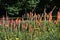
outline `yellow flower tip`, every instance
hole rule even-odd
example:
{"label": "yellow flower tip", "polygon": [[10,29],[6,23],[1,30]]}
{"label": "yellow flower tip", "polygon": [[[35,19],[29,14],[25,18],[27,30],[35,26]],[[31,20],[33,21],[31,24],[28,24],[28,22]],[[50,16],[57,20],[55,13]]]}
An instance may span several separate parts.
{"label": "yellow flower tip", "polygon": [[6,35],[5,38],[6,40]]}
{"label": "yellow flower tip", "polygon": [[16,40],[19,40],[19,38],[16,38]]}
{"label": "yellow flower tip", "polygon": [[12,40],[12,38],[8,39],[11,40]]}
{"label": "yellow flower tip", "polygon": [[9,39],[4,39],[7,40]]}

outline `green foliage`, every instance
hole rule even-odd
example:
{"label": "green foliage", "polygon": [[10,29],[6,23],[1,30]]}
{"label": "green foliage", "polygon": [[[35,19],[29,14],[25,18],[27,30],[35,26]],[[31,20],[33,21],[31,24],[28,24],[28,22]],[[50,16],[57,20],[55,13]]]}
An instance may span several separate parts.
{"label": "green foliage", "polygon": [[28,10],[26,9],[31,9],[31,10],[35,9],[35,8],[38,2],[39,4],[40,0],[0,0],[1,5],[4,5],[4,7],[6,10],[10,15],[14,15],[17,14],[18,16],[19,12],[20,11],[25,9]]}
{"label": "green foliage", "polygon": [[[60,24],[59,26],[60,22],[59,24],[55,24],[52,22],[48,23],[47,21],[43,21],[43,23],[39,26],[36,24],[34,24],[34,21],[28,24],[31,25],[32,25],[33,30],[31,31],[32,33],[31,35],[30,32],[25,30],[23,31],[18,31],[19,29],[16,31],[15,29],[15,32],[13,28],[12,31],[8,28],[9,29],[3,30],[5,31],[0,30],[0,34],[0,39],[2,40],[9,39],[7,40],[11,39],[16,40],[14,39],[19,38],[19,40],[58,40],[60,39]],[[37,29],[35,33],[34,29],[34,25],[35,25],[35,27],[39,28],[39,30]],[[2,27],[4,26],[1,26],[0,27],[1,30],[1,27]],[[18,26],[17,25],[17,27],[18,27]],[[4,28],[4,29],[5,29],[6,28]],[[7,30],[7,31],[6,32],[6,30]],[[37,34],[37,32],[38,32],[38,33]],[[32,36],[32,39],[31,38]]]}

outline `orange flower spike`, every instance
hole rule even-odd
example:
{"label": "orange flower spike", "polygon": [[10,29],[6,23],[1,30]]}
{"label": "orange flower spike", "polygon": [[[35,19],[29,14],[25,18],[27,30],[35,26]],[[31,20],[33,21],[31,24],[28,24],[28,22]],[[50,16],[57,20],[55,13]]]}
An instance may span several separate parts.
{"label": "orange flower spike", "polygon": [[17,27],[15,27],[15,30],[17,30]]}
{"label": "orange flower spike", "polygon": [[0,25],[2,25],[2,22],[0,20]]}
{"label": "orange flower spike", "polygon": [[32,30],[32,26],[30,26],[29,31],[30,33]]}
{"label": "orange flower spike", "polygon": [[48,21],[50,22],[52,19],[52,10],[49,14],[49,18]]}
{"label": "orange flower spike", "polygon": [[4,20],[5,19],[4,15],[2,19]]}
{"label": "orange flower spike", "polygon": [[48,13],[47,15],[47,19],[49,17]]}
{"label": "orange flower spike", "polygon": [[22,21],[24,21],[24,18],[22,18]]}
{"label": "orange flower spike", "polygon": [[4,24],[5,27],[8,28],[8,24]]}
{"label": "orange flower spike", "polygon": [[15,28],[15,24],[14,22],[14,26]]}
{"label": "orange flower spike", "polygon": [[28,22],[26,22],[25,24],[25,28],[26,30],[28,26]]}
{"label": "orange flower spike", "polygon": [[49,22],[51,22],[51,18],[49,16],[48,21]]}
{"label": "orange flower spike", "polygon": [[14,25],[14,30],[17,30],[17,28],[15,24]]}
{"label": "orange flower spike", "polygon": [[52,20],[49,18],[48,21],[49,22]]}
{"label": "orange flower spike", "polygon": [[12,25],[14,21],[12,20],[14,19],[10,20],[10,24]]}
{"label": "orange flower spike", "polygon": [[18,23],[18,17],[16,20],[16,23]]}
{"label": "orange flower spike", "polygon": [[49,20],[49,15],[47,13],[47,20]]}
{"label": "orange flower spike", "polygon": [[14,21],[14,30],[16,30],[16,25]]}
{"label": "orange flower spike", "polygon": [[27,17],[29,17],[29,13],[27,13]]}
{"label": "orange flower spike", "polygon": [[7,15],[6,20],[9,20],[8,16]]}
{"label": "orange flower spike", "polygon": [[55,20],[54,23],[57,24],[58,24],[58,20]]}
{"label": "orange flower spike", "polygon": [[42,16],[40,19],[40,22],[42,22]]}
{"label": "orange flower spike", "polygon": [[20,26],[21,21],[19,18],[18,23]]}
{"label": "orange flower spike", "polygon": [[25,29],[25,24],[22,24],[22,28]]}
{"label": "orange flower spike", "polygon": [[58,11],[57,18],[58,19],[60,19],[60,11]]}
{"label": "orange flower spike", "polygon": [[30,18],[32,16],[32,12],[30,12]]}

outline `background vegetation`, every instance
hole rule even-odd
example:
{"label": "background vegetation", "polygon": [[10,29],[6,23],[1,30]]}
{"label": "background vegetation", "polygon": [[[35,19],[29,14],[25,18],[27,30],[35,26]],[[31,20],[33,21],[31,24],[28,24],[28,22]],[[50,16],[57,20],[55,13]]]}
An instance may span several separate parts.
{"label": "background vegetation", "polygon": [[[51,10],[53,8],[53,6],[57,6],[57,8],[60,8],[59,2],[60,3],[60,0],[0,0],[0,15],[6,15],[7,12],[7,15],[9,15],[9,16],[19,16],[20,15],[21,16],[22,14],[29,12],[29,11],[35,11],[40,13],[40,12],[43,12],[43,10],[44,8],[49,8],[48,10]],[[48,7],[50,5],[50,7]],[[21,15],[20,14],[21,14]]]}

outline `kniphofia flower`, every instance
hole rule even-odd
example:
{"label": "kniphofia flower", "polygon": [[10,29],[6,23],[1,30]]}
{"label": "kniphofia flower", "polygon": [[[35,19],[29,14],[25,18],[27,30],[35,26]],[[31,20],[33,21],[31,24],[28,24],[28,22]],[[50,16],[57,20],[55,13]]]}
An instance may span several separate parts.
{"label": "kniphofia flower", "polygon": [[42,16],[41,16],[38,21],[39,26],[42,22]]}
{"label": "kniphofia flower", "polygon": [[16,24],[18,24],[18,17],[16,20]]}
{"label": "kniphofia flower", "polygon": [[8,28],[8,24],[6,23],[3,25],[7,28]]}
{"label": "kniphofia flower", "polygon": [[57,19],[60,19],[60,12],[58,10]]}
{"label": "kniphofia flower", "polygon": [[25,25],[25,29],[29,28],[28,27],[28,22],[26,22]]}
{"label": "kniphofia flower", "polygon": [[21,20],[19,18],[18,22],[19,26],[21,24]]}
{"label": "kniphofia flower", "polygon": [[8,22],[9,19],[7,15],[6,19]]}
{"label": "kniphofia flower", "polygon": [[17,27],[15,23],[14,24],[14,30],[17,30]]}
{"label": "kniphofia flower", "polygon": [[32,26],[29,27],[29,31],[31,34],[32,30]]}
{"label": "kniphofia flower", "polygon": [[22,24],[22,29],[26,28],[25,27],[25,24]]}
{"label": "kniphofia flower", "polygon": [[12,23],[14,22],[12,18],[10,21],[10,24],[14,24]]}
{"label": "kniphofia flower", "polygon": [[24,21],[24,18],[22,16],[22,21]]}
{"label": "kniphofia flower", "polygon": [[17,27],[15,25],[14,30],[17,30]]}
{"label": "kniphofia flower", "polygon": [[49,15],[47,13],[47,20],[49,20]]}
{"label": "kniphofia flower", "polygon": [[34,20],[37,20],[37,16],[35,12],[34,16]]}
{"label": "kniphofia flower", "polygon": [[0,20],[0,25],[2,25],[2,22]]}
{"label": "kniphofia flower", "polygon": [[49,14],[48,22],[50,22],[52,19],[52,10]]}
{"label": "kniphofia flower", "polygon": [[32,17],[32,13],[31,11],[29,16]]}
{"label": "kniphofia flower", "polygon": [[5,19],[3,15],[2,19],[4,20]]}
{"label": "kniphofia flower", "polygon": [[55,22],[53,23],[58,24],[58,20],[57,19],[53,21]]}

